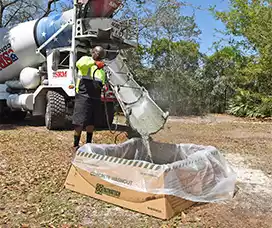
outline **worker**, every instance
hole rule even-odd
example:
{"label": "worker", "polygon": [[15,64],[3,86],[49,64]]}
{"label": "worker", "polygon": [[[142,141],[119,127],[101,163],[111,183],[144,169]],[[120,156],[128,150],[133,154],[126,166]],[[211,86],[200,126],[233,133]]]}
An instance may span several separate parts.
{"label": "worker", "polygon": [[75,152],[78,149],[82,131],[86,126],[86,143],[90,143],[92,142],[94,127],[97,118],[102,118],[100,117],[101,103],[101,92],[106,80],[106,74],[103,68],[105,64],[101,61],[105,57],[106,51],[100,46],[96,46],[91,50],[92,56],[84,56],[79,59],[76,63],[76,67],[78,68],[78,79],[76,85],[76,92],[74,110],[73,116],[74,134],[74,147]]}

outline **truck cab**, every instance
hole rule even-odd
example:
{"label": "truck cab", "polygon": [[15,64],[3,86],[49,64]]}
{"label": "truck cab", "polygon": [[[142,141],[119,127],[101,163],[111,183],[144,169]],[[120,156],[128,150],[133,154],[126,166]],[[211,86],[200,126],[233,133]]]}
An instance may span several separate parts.
{"label": "truck cab", "polygon": [[[76,93],[75,91],[77,78],[77,74],[73,77],[73,64],[70,64],[71,59],[71,47],[64,47],[46,51],[47,58],[46,61],[42,67],[40,67],[41,86],[34,92],[34,100],[33,115],[38,116],[45,116],[45,125],[50,130],[62,129],[71,118],[73,114],[74,100]],[[109,128],[113,121],[115,110],[115,106],[118,102],[115,97],[113,92],[110,87],[106,87],[104,92],[101,93],[101,111],[102,117],[94,124],[98,128]],[[85,50],[83,49],[78,51],[76,60],[87,54]]]}

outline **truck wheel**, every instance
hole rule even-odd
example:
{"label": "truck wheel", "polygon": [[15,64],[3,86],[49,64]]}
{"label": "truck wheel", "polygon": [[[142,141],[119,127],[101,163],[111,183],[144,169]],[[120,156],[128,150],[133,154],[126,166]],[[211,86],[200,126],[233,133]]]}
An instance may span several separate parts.
{"label": "truck wheel", "polygon": [[47,102],[45,118],[45,122],[47,129],[52,130],[59,130],[64,128],[65,124],[66,109],[66,105],[64,96],[57,92],[53,91],[48,91],[47,96]]}

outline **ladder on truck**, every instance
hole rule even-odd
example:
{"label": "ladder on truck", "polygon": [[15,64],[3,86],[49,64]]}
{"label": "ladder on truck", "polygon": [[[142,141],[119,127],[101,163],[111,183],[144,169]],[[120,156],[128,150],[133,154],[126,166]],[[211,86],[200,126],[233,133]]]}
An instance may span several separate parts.
{"label": "ladder on truck", "polygon": [[[162,129],[169,115],[169,112],[163,112],[160,108],[151,98],[147,90],[139,85],[134,79],[129,69],[124,62],[124,58],[120,55],[120,50],[137,47],[137,38],[138,30],[137,21],[132,19],[124,20],[115,20],[112,18],[106,18],[102,17],[98,18],[78,17],[81,5],[75,0],[74,3],[72,51],[76,57],[77,45],[87,43],[87,46],[92,47],[99,45],[105,48],[107,52],[107,57],[105,61],[108,81],[117,99],[130,127],[144,137],[148,137]],[[76,63],[73,59],[72,63]]]}

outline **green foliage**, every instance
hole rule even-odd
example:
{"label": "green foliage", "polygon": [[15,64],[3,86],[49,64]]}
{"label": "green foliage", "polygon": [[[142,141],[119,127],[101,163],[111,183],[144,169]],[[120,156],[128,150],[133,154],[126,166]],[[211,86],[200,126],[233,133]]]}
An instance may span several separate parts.
{"label": "green foliage", "polygon": [[229,12],[215,12],[216,17],[226,24],[228,34],[241,37],[243,38],[243,42],[240,41],[232,44],[239,46],[244,50],[250,48],[255,51],[249,56],[243,56],[242,63],[238,65],[236,72],[238,72],[237,76],[232,79],[235,83],[237,93],[230,101],[230,105],[229,112],[236,115],[243,116],[251,116],[258,117],[271,116],[272,74],[272,59],[271,55],[272,51],[272,14],[271,1],[265,0],[257,0],[253,1],[241,0],[231,0],[231,7]]}
{"label": "green foliage", "polygon": [[147,52],[151,57],[151,63],[156,67],[162,67],[170,69],[185,70],[194,70],[198,67],[198,63],[199,45],[195,43],[191,42],[187,42],[182,40],[177,42],[173,42],[165,38],[161,39],[154,39],[152,43],[150,48],[147,48]]}
{"label": "green foliage", "polygon": [[160,0],[150,0],[142,1],[142,3],[136,2],[136,4],[134,0],[127,0],[123,8],[117,15],[118,18],[133,19],[131,18],[137,19],[138,23],[139,35],[139,43],[146,47],[150,47],[153,40],[158,38],[160,39],[165,38],[172,41],[186,40],[187,41],[195,41],[201,33],[196,24],[194,16],[185,16],[181,14],[181,4],[176,3],[176,1]]}
{"label": "green foliage", "polygon": [[211,112],[224,113],[227,107],[227,101],[232,97],[235,90],[238,82],[240,78],[240,72],[243,67],[243,64],[245,61],[240,51],[233,47],[224,47],[223,49],[219,50],[212,55],[206,58],[205,67],[203,71],[203,77],[205,77],[204,84],[205,89],[209,105],[209,109]]}
{"label": "green foliage", "polygon": [[[181,14],[181,7],[188,4],[183,1],[153,0],[126,0],[124,7],[115,17],[123,19],[136,18],[139,32],[136,39],[139,44],[138,48],[124,51],[127,62],[137,81],[148,89],[155,100],[163,109],[170,111],[170,115],[181,115],[202,114],[206,112],[227,113],[239,116],[264,117],[272,115],[272,21],[271,0],[230,0],[230,9],[226,12],[220,12],[213,9],[215,17],[226,25],[226,34],[232,36],[229,45],[221,47],[217,46],[214,54],[210,56],[203,55],[199,50],[198,38],[201,33],[195,21],[194,15],[186,16]],[[2,7],[1,26],[10,26],[22,21],[30,20],[42,14],[45,2],[35,1],[0,1],[5,3]],[[57,2],[63,9],[67,8],[72,1],[61,0]],[[239,42],[232,38],[239,37]]]}
{"label": "green foliage", "polygon": [[272,96],[268,97],[258,93],[254,93],[250,91],[246,90],[239,89],[236,95],[230,102],[228,113],[235,115],[235,116],[244,117],[248,116],[249,117],[268,117],[272,115]]}
{"label": "green foliage", "polygon": [[153,84],[149,87],[151,94],[161,107],[168,110],[173,115],[180,115],[199,114],[204,111],[202,103],[202,86],[200,80],[197,79],[198,74],[200,53],[199,52],[199,45],[195,43],[187,41],[183,41],[173,42],[164,38],[160,40],[159,39],[153,40],[151,47],[147,51],[151,57],[151,66],[149,69],[153,78]]}
{"label": "green foliage", "polygon": [[256,0],[252,1],[244,0],[231,0],[231,10],[228,12],[216,12],[216,17],[226,24],[227,28],[233,35],[237,36],[241,36],[245,38],[260,54],[266,54],[271,53],[271,49],[272,29],[271,31],[272,23],[272,17],[271,0]]}
{"label": "green foliage", "polygon": [[172,115],[191,114],[198,114],[202,112],[204,106],[201,97],[201,81],[197,79],[199,68],[199,62],[201,58],[199,51],[199,45],[195,42],[200,32],[195,22],[194,16],[183,16],[180,10],[181,6],[170,1],[162,0],[158,1],[150,0],[130,10],[131,5],[126,5],[124,18],[131,16],[136,17],[139,22],[139,49],[126,51],[126,57],[128,61],[129,67],[133,70],[135,79],[149,90],[151,95],[162,108],[169,111]]}

